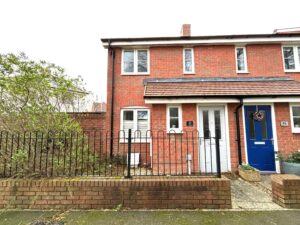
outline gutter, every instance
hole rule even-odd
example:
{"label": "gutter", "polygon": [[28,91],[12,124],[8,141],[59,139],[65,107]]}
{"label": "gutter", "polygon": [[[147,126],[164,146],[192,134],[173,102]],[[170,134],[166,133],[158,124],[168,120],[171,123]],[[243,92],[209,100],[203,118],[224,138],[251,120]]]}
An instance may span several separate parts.
{"label": "gutter", "polygon": [[110,51],[112,60],[112,75],[111,96],[111,107],[110,124],[110,130],[111,134],[110,141],[110,156],[112,159],[113,153],[113,146],[114,132],[113,127],[114,129],[114,94],[115,86],[114,82],[115,76],[115,52],[114,48],[111,48],[111,42],[109,39],[109,45],[108,50]]}
{"label": "gutter", "polygon": [[242,163],[242,157],[241,144],[241,140],[240,127],[239,114],[240,116],[239,111],[240,109],[243,105],[243,98],[240,98],[240,103],[236,108],[234,114],[235,112],[236,120],[236,124],[237,138],[236,138],[238,150],[238,160],[240,166]]}

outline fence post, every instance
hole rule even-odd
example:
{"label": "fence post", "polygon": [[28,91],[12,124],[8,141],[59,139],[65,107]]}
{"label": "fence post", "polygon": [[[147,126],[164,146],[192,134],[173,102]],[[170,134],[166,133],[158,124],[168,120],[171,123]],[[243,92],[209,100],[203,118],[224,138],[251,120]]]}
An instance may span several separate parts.
{"label": "fence post", "polygon": [[130,128],[128,131],[128,148],[127,163],[127,174],[126,178],[131,178],[131,173],[130,175],[131,171],[131,148],[132,136],[132,132],[131,134],[132,130]]}
{"label": "fence post", "polygon": [[217,177],[220,178],[221,178],[221,167],[220,152],[220,148],[219,139],[220,139],[217,134],[216,139],[216,157],[217,173]]}

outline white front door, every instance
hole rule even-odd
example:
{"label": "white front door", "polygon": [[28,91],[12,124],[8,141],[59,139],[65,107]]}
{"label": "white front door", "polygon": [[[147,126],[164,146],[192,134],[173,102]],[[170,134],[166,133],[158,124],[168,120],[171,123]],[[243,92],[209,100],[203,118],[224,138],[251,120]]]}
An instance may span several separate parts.
{"label": "white front door", "polygon": [[218,136],[220,137],[220,148],[221,170],[223,172],[228,172],[228,155],[226,146],[226,137],[225,130],[226,132],[225,123],[225,107],[203,107],[199,106],[199,123],[200,145],[200,149],[199,154],[200,160],[199,160],[201,172],[217,172],[216,163],[216,146],[215,137]]}

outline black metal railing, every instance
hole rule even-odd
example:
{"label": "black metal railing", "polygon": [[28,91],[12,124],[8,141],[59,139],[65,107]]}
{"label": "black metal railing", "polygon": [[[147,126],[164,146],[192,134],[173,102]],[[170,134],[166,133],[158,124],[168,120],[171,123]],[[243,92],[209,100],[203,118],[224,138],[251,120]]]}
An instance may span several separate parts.
{"label": "black metal railing", "polygon": [[116,133],[106,132],[99,130],[89,130],[80,132],[31,132],[17,133],[5,131],[0,132],[0,177],[38,177],[91,176],[114,177],[124,177],[129,178],[133,176],[163,176],[167,175],[176,176],[221,176],[220,149],[219,138],[211,137],[201,137],[198,131],[183,132],[179,133],[162,131],[120,131]]}

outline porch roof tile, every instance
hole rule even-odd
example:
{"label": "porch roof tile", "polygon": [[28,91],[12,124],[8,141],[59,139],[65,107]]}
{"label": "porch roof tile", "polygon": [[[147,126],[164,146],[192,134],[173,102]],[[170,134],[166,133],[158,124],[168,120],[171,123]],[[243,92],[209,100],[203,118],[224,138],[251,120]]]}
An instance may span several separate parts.
{"label": "porch roof tile", "polygon": [[228,97],[259,96],[300,96],[300,82],[287,77],[242,77],[214,78],[190,78],[156,79],[144,79],[145,91],[144,96],[145,98],[170,97]]}

